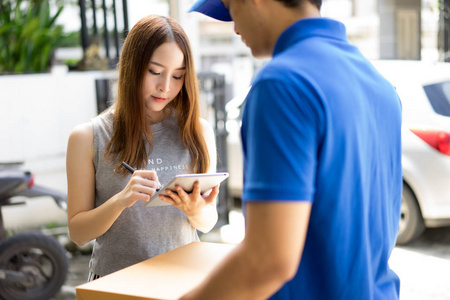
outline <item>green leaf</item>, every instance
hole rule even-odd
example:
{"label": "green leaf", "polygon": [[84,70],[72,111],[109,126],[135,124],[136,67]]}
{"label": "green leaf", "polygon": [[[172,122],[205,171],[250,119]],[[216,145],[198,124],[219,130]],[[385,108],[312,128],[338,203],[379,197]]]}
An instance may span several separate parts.
{"label": "green leaf", "polygon": [[9,33],[9,32],[13,26],[12,24],[8,23],[9,24],[5,24],[0,27],[0,38],[1,40],[5,40],[4,37],[6,37]]}
{"label": "green leaf", "polygon": [[52,52],[63,35],[63,29],[61,25],[57,25],[56,21],[65,6],[60,6],[55,14],[51,16],[49,0],[0,0],[0,72],[27,72],[31,71],[38,72],[46,71],[50,62]]}
{"label": "green leaf", "polygon": [[46,1],[44,1],[45,3],[38,7],[39,22],[41,27],[47,27],[47,26],[49,23],[50,16],[49,18],[50,10],[49,3]]}
{"label": "green leaf", "polygon": [[56,15],[52,17],[50,21],[49,26],[53,26],[55,23],[57,19],[62,12],[64,8],[64,6],[63,6],[59,7],[59,8],[56,14],[54,14]]}

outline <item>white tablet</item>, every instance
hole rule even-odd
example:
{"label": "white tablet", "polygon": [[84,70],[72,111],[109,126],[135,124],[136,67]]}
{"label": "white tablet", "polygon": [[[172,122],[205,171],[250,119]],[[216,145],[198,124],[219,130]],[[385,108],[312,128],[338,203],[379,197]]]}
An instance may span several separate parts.
{"label": "white tablet", "polygon": [[170,205],[169,203],[162,201],[159,197],[159,195],[167,195],[165,190],[168,189],[175,191],[175,186],[180,185],[186,192],[190,192],[193,190],[193,186],[196,181],[200,182],[200,187],[201,193],[205,193],[226,179],[230,174],[226,172],[221,173],[212,173],[190,174],[183,174],[177,175],[167,184],[159,190],[159,191],[152,195],[151,199],[146,204],[146,206],[161,206]]}

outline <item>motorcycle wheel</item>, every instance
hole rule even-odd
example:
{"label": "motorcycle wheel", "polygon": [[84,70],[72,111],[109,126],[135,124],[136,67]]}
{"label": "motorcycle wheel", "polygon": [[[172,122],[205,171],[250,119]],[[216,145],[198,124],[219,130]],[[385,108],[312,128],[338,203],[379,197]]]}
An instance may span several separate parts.
{"label": "motorcycle wheel", "polygon": [[65,282],[68,271],[68,260],[65,249],[52,237],[36,232],[30,232],[26,233],[20,233],[4,240],[0,245],[0,269],[4,269],[17,271],[25,273],[31,280],[29,282],[9,284],[4,282],[0,282],[0,299],[17,300],[36,300],[49,299],[57,293]]}

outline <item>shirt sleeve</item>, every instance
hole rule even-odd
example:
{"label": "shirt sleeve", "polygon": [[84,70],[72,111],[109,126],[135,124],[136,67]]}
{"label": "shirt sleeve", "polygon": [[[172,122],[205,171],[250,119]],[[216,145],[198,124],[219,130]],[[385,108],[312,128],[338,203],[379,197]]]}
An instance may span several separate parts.
{"label": "shirt sleeve", "polygon": [[320,141],[323,132],[324,114],[320,98],[312,87],[304,80],[290,86],[281,81],[271,80],[263,80],[253,86],[248,95],[244,112],[242,131],[244,158],[244,180],[243,201],[281,200],[286,201],[313,201],[315,179]]}

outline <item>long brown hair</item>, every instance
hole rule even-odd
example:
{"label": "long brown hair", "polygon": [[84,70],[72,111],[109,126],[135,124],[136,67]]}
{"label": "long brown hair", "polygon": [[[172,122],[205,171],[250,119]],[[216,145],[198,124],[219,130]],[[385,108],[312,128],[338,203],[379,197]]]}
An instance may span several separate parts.
{"label": "long brown hair", "polygon": [[105,150],[106,157],[115,162],[115,169],[119,172],[125,172],[120,166],[121,161],[125,161],[139,169],[146,168],[149,154],[146,150],[146,140],[152,152],[152,131],[146,115],[141,92],[144,76],[148,69],[148,64],[154,51],[162,44],[166,42],[176,42],[183,52],[186,70],[182,88],[177,96],[164,109],[169,113],[174,112],[178,122],[180,133],[180,137],[185,147],[189,150],[191,158],[191,170],[195,173],[204,173],[209,169],[210,159],[203,133],[200,117],[199,95],[191,48],[186,34],[179,24],[169,17],[150,15],[137,22],[126,37],[122,50],[119,63],[118,94],[114,107],[114,129],[112,137]]}

